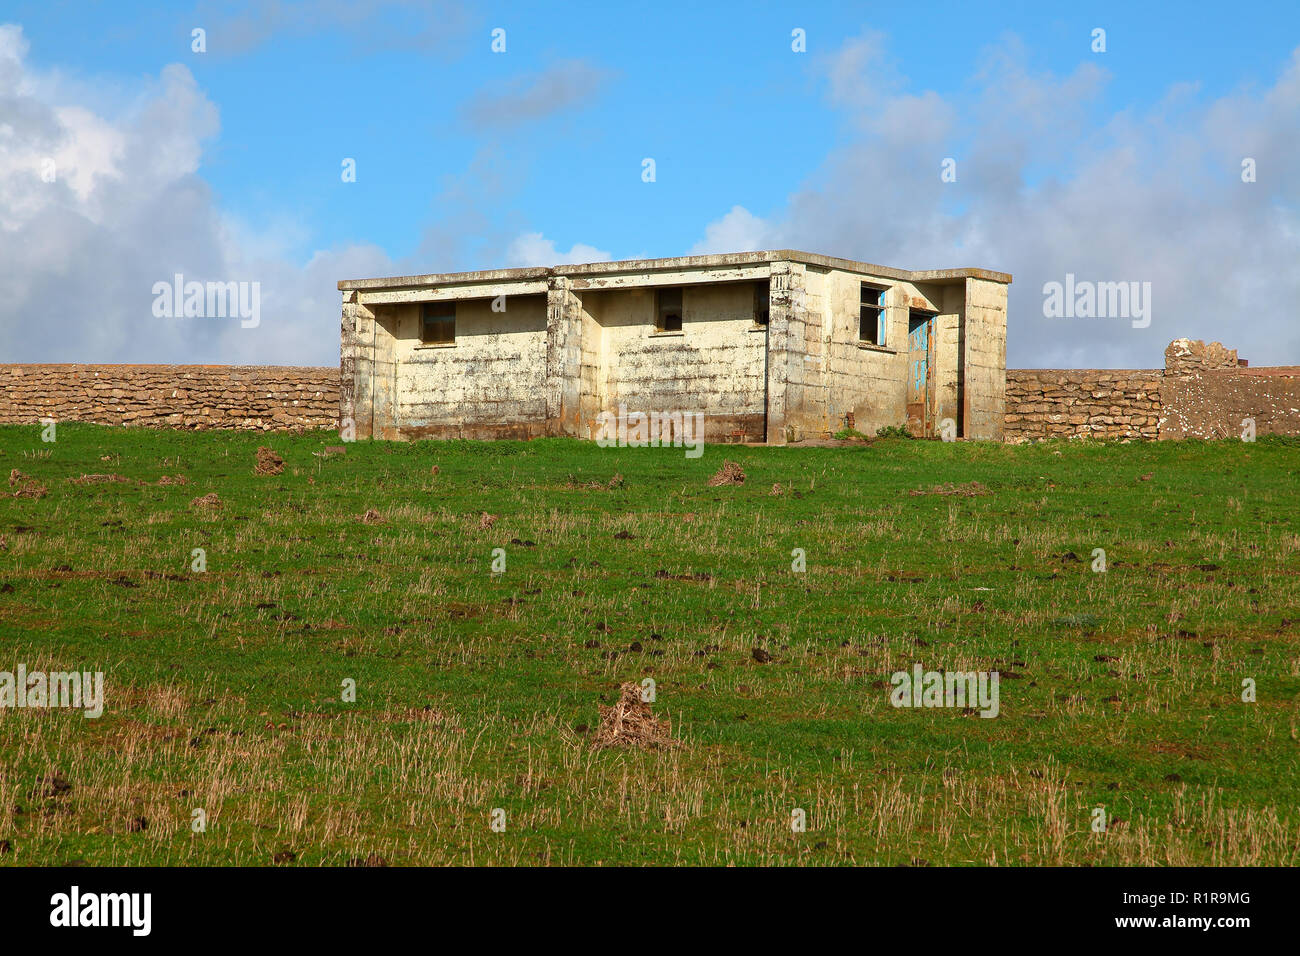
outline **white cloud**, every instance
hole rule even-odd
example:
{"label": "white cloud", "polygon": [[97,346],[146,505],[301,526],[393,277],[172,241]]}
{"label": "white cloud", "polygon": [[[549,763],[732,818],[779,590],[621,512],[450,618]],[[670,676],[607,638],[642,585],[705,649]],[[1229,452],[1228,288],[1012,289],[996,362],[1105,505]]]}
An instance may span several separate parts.
{"label": "white cloud", "polygon": [[[1008,363],[1011,367],[1060,366],[1160,367],[1166,343],[1179,336],[1221,340],[1257,363],[1300,363],[1300,327],[1294,305],[1300,294],[1300,79],[1300,50],[1283,66],[1274,85],[1260,93],[1237,92],[1205,103],[1195,89],[1174,85],[1156,106],[1095,119],[1107,75],[1088,60],[1064,77],[1030,72],[1020,42],[1008,37],[979,57],[986,65],[958,97],[906,92],[906,82],[882,56],[878,37],[849,40],[824,66],[830,102],[842,110],[853,141],[833,151],[764,227],[762,245],[804,249],[914,269],[975,265],[1014,273],[1009,309]],[[1094,281],[1151,281],[1154,319],[1148,329],[1134,329],[1127,321],[1044,319],[1043,285],[1067,274]],[[710,228],[701,247],[746,241],[745,214],[734,210]],[[1241,160],[1256,159],[1258,182],[1242,183]],[[956,158],[957,182],[941,181],[941,163]]]}
{"label": "white cloud", "polygon": [[771,247],[766,244],[771,227],[762,219],[755,216],[742,206],[736,205],[720,219],[706,225],[704,238],[693,245],[687,254],[696,255],[717,253],[756,251]]}
{"label": "white cloud", "polygon": [[526,233],[510,242],[506,252],[506,267],[546,266],[610,261],[612,257],[610,253],[582,243],[576,243],[566,252],[559,252],[554,241],[544,237],[542,233]]}
{"label": "white cloud", "polygon": [[[393,272],[388,256],[372,245],[316,252],[306,263],[288,256],[286,229],[231,221],[219,208],[206,184],[197,176],[204,145],[219,129],[219,114],[184,66],[172,65],[130,95],[117,116],[67,99],[75,87],[32,71],[25,62],[27,44],[18,26],[0,26],[0,262],[5,262],[6,290],[0,301],[0,351],[9,361],[80,362],[209,362],[332,365],[338,361],[339,278]],[[152,316],[153,283],[170,280],[178,272],[189,280],[258,282],[261,289],[261,325],[246,329],[232,319],[159,319]],[[53,183],[41,178],[46,158],[56,162]]]}

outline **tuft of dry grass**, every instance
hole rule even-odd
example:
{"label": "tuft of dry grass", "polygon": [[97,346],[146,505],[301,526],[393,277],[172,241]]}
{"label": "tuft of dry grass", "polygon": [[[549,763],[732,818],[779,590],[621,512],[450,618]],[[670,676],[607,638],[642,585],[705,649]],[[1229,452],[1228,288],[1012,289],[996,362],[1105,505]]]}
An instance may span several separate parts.
{"label": "tuft of dry grass", "polygon": [[67,479],[70,484],[81,486],[87,485],[107,483],[130,483],[131,479],[121,475],[113,474],[97,474],[84,474],[78,477]]}
{"label": "tuft of dry grass", "polygon": [[745,474],[739,463],[725,459],[723,464],[715,474],[708,480],[707,485],[711,487],[741,485],[745,482]]}
{"label": "tuft of dry grass", "polygon": [[991,491],[984,485],[977,481],[972,481],[960,484],[946,483],[934,486],[928,489],[914,489],[909,491],[909,496],[937,495],[942,496],[977,497],[990,495]]}
{"label": "tuft of dry grass", "polygon": [[678,742],[672,738],[671,723],[665,718],[657,718],[648,702],[643,699],[641,686],[633,682],[627,682],[620,685],[619,699],[611,706],[599,705],[601,723],[592,740],[592,749],[597,750],[615,747],[657,748],[677,746]]}
{"label": "tuft of dry grass", "polygon": [[260,476],[271,476],[280,475],[284,469],[284,461],[278,454],[268,447],[260,446],[257,450],[256,464],[254,470],[254,474]]}

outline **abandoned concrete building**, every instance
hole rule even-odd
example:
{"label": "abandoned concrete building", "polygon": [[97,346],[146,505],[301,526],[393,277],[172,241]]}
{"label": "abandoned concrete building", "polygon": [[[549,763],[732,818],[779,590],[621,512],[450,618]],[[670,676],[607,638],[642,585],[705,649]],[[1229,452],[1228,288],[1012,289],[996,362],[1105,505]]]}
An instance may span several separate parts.
{"label": "abandoned concrete building", "polygon": [[932,435],[950,418],[960,438],[1000,439],[1004,419],[1007,286],[1012,276],[979,268],[909,271],[789,250],[343,281],[340,414],[360,438],[479,438],[563,435],[594,439],[601,414],[664,413],[703,414],[706,441],[786,442],[829,436],[848,426],[870,435],[883,426],[901,426],[919,435]]}

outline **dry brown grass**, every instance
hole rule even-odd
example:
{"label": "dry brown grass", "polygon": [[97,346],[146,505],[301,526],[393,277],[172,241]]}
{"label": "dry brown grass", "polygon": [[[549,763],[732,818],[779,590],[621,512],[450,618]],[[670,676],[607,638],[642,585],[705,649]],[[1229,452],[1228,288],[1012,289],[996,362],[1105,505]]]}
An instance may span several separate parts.
{"label": "dry brown grass", "polygon": [[670,720],[655,717],[650,702],[643,700],[641,686],[633,682],[627,682],[620,685],[619,699],[611,706],[599,705],[601,723],[592,740],[592,748],[596,750],[614,747],[658,748],[675,746],[677,742],[672,737]]}
{"label": "dry brown grass", "polygon": [[715,474],[709,478],[707,485],[711,487],[738,485],[743,484],[746,476],[740,465],[736,462],[725,459],[723,464]]}
{"label": "dry brown grass", "polygon": [[284,461],[278,454],[268,447],[260,446],[257,450],[257,457],[254,474],[260,476],[271,476],[280,475],[284,470]]}

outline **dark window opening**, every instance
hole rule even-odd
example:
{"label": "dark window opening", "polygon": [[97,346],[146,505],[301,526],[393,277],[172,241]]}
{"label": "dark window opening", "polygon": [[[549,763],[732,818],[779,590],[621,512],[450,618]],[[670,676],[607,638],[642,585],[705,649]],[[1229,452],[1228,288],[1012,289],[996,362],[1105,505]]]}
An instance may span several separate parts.
{"label": "dark window opening", "polygon": [[455,302],[425,303],[422,308],[421,339],[422,344],[455,344]]}
{"label": "dark window opening", "polygon": [[770,309],[770,287],[768,282],[755,283],[754,290],[754,303],[753,308],[755,326],[765,326],[769,325]]}
{"label": "dark window opening", "polygon": [[655,330],[661,332],[678,332],[682,330],[682,290],[678,288],[664,288],[656,291],[656,319]]}
{"label": "dark window opening", "polygon": [[885,332],[886,318],[885,297],[888,289],[862,282],[860,296],[860,305],[859,342],[885,347]]}

